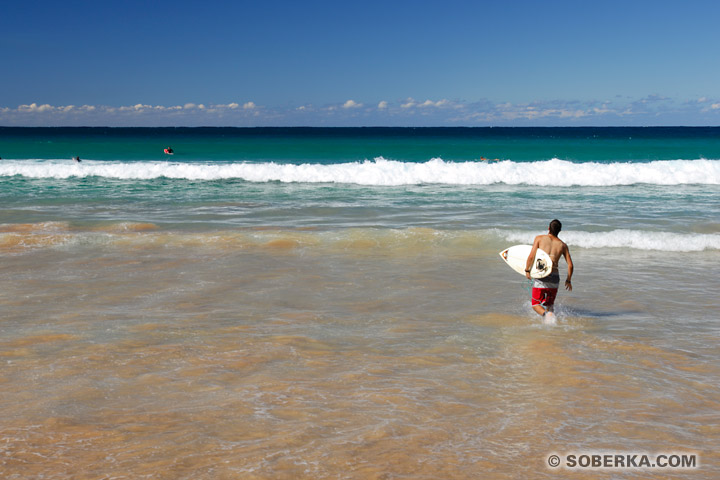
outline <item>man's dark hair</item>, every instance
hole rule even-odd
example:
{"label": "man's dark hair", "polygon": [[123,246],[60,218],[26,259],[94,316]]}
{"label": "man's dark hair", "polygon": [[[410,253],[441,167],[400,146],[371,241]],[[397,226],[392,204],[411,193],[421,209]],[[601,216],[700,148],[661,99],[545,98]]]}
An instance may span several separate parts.
{"label": "man's dark hair", "polygon": [[556,219],[555,219],[550,222],[549,227],[549,231],[552,235],[557,236],[560,232],[562,228],[562,225],[560,221]]}

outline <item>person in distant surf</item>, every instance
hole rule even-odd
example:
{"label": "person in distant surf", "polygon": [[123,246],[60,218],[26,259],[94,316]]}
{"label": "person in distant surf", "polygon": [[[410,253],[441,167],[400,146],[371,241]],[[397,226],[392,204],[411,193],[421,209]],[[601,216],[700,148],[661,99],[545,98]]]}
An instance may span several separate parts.
{"label": "person in distant surf", "polygon": [[537,236],[534,240],[533,245],[527,260],[525,272],[527,278],[531,279],[530,272],[532,268],[536,253],[538,248],[546,252],[553,261],[553,270],[549,276],[539,279],[535,279],[533,283],[531,304],[534,311],[544,317],[548,315],[553,316],[554,304],[559,286],[560,280],[558,265],[560,258],[564,257],[567,263],[567,276],[565,283],[566,290],[572,291],[573,264],[568,246],[557,236],[563,227],[559,220],[555,219],[550,222],[548,234]]}
{"label": "person in distant surf", "polygon": [[169,154],[173,154],[174,152],[172,148],[170,147],[168,147],[164,149],[164,153]]}
{"label": "person in distant surf", "polygon": [[79,156],[75,156],[74,158],[73,156],[73,160],[77,163],[80,163],[81,162],[81,158],[80,160]]}

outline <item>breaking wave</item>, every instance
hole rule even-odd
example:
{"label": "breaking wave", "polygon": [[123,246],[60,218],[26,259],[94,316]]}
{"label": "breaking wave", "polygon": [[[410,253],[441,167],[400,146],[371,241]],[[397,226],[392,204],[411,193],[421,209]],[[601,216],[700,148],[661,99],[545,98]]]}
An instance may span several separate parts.
{"label": "breaking wave", "polygon": [[[714,233],[707,234],[695,233],[655,232],[650,231],[628,230],[620,229],[606,232],[563,231],[559,236],[569,245],[584,248],[623,248],[639,250],[650,250],[672,252],[695,252],[707,250],[720,250],[720,234]],[[508,241],[528,244],[532,243],[535,234],[526,232],[506,232],[502,234]]]}
{"label": "breaking wave", "polygon": [[595,162],[577,163],[557,159],[533,162],[495,161],[452,162],[437,158],[421,163],[394,161],[380,157],[371,161],[330,164],[308,163],[303,164],[261,163],[236,163],[164,162],[157,161],[133,162],[84,161],[76,164],[68,160],[5,160],[0,163],[0,177],[18,176],[42,179],[59,179],[93,177],[129,180],[150,180],[160,178],[211,181],[233,179],[251,182],[313,183],[355,184],[373,186],[394,186],[428,184],[467,185],[490,185],[494,184],[548,186],[608,186],[642,184],[669,185],[684,185],[691,184],[720,185],[720,160],[676,160],[668,161],[599,163]]}

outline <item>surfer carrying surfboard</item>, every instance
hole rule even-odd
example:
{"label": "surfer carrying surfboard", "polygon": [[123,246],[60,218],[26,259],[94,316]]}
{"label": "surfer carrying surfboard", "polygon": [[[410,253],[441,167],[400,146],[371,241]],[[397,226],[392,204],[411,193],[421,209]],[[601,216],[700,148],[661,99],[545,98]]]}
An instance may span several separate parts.
{"label": "surfer carrying surfboard", "polygon": [[556,236],[561,232],[562,225],[559,220],[555,219],[550,222],[548,234],[537,236],[534,240],[525,268],[526,278],[531,279],[530,274],[538,248],[546,252],[552,260],[552,272],[546,277],[534,279],[532,291],[532,308],[541,316],[548,314],[552,315],[555,300],[559,286],[560,279],[558,265],[560,258],[564,257],[568,265],[565,286],[567,290],[572,291],[571,279],[573,272],[573,265],[568,246]]}

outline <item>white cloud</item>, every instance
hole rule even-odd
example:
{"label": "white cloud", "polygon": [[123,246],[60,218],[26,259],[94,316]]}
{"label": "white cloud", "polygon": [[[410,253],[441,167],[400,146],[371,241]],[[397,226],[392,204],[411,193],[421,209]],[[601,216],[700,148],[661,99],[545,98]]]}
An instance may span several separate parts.
{"label": "white cloud", "polygon": [[35,103],[28,105],[20,105],[18,108],[19,111],[26,112],[46,112],[54,110],[55,107],[48,104],[38,105]]}
{"label": "white cloud", "polygon": [[137,105],[129,106],[123,106],[118,108],[117,110],[123,112],[127,112],[142,113],[146,111],[147,110],[152,110],[156,108],[150,105],[140,104],[135,104]]}
{"label": "white cloud", "polygon": [[607,104],[604,104],[600,107],[594,107],[592,108],[592,112],[598,115],[608,114],[613,112],[613,110],[609,108]]}
{"label": "white cloud", "polygon": [[449,102],[445,99],[438,101],[434,102],[428,99],[424,102],[420,104],[418,104],[418,107],[441,107],[447,105]]}
{"label": "white cloud", "polygon": [[450,104],[449,100],[444,99],[437,101],[433,101],[428,99],[421,103],[417,102],[412,98],[408,98],[405,103],[401,104],[401,108],[406,109],[414,108],[441,107],[449,106]]}
{"label": "white cloud", "polygon": [[496,103],[489,100],[481,100],[474,102],[450,101],[446,99],[417,101],[412,98],[399,102],[379,101],[374,108],[364,109],[364,104],[353,99],[319,108],[308,104],[286,107],[260,107],[253,102],[218,104],[189,103],[174,106],[152,105],[140,103],[122,106],[86,105],[54,105],[36,102],[17,106],[13,108],[0,106],[0,125],[15,126],[72,126],[76,125],[121,126],[193,126],[197,125],[238,126],[290,126],[295,125],[338,126],[359,126],[388,125],[388,121],[397,126],[508,125],[636,125],[681,124],[690,121],[694,124],[715,124],[720,106],[718,99],[703,97],[681,101],[655,95],[642,98],[615,97],[611,100],[575,101],[541,101],[526,103]]}

